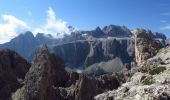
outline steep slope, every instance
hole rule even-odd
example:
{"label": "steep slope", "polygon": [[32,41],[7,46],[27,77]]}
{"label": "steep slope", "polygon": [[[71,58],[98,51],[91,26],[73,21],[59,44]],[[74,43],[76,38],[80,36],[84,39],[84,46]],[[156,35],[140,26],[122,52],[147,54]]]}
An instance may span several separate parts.
{"label": "steep slope", "polygon": [[116,58],[120,58],[120,63],[124,64],[132,61],[134,57],[134,42],[132,39],[128,38],[123,39],[119,38],[111,38],[109,39],[104,39],[92,41],[81,41],[73,42],[61,45],[56,45],[58,46],[53,47],[52,52],[54,52],[54,54],[60,56],[65,62],[68,67],[75,68],[73,67],[81,68],[85,68],[96,63],[105,62],[112,60]]}
{"label": "steep slope", "polygon": [[[135,30],[131,32],[131,31],[124,26],[109,25],[101,29],[98,26],[95,30],[89,31],[83,31],[78,33],[76,37],[78,37],[79,39],[73,38],[76,40],[71,41],[68,43],[66,43],[58,45],[54,45],[50,46],[53,53],[56,55],[60,56],[65,62],[67,66],[67,67],[74,68],[84,69],[88,67],[92,67],[87,70],[92,69],[99,68],[103,69],[104,65],[105,66],[104,71],[109,72],[118,71],[122,69],[124,65],[125,64],[129,64],[134,61],[135,55],[135,34]],[[165,46],[165,40],[166,38],[164,34],[156,32],[154,33],[149,30],[146,30],[142,29],[146,32],[146,36],[148,35],[155,40],[151,44],[145,43],[146,41],[142,44],[148,45],[147,50],[152,50],[149,52],[155,53],[153,54],[148,54],[148,56],[152,56],[156,53],[152,52],[155,47],[153,46],[158,46],[157,42],[159,45],[160,41],[162,46]],[[82,38],[81,40],[80,37]],[[147,48],[142,48],[145,49]]]}
{"label": "steep slope", "polygon": [[46,100],[49,98],[50,92],[49,93],[50,87],[51,89],[53,85],[56,86],[65,86],[66,83],[68,79],[67,74],[64,69],[64,64],[61,59],[57,58],[55,58],[55,56],[51,54],[49,54],[46,44],[45,47],[44,45],[38,53],[37,52],[36,58],[27,74],[26,75],[24,82],[25,83],[23,87],[19,90],[16,93],[17,96],[15,97],[14,95],[13,98],[15,100],[23,100],[21,99],[28,100]]}
{"label": "steep slope", "polygon": [[[114,98],[114,100],[154,100],[169,100],[170,98],[170,81],[169,77],[170,73],[169,68],[170,70],[170,62],[169,58],[170,52],[170,47],[168,47],[160,50],[157,55],[152,58],[151,58],[144,62],[147,67],[149,67],[149,70],[144,72],[136,72],[133,76],[130,81],[124,84],[116,90],[106,92],[95,97],[95,100],[106,100],[109,98]],[[142,66],[140,67],[145,67],[143,66]]]}
{"label": "steep slope", "polygon": [[134,34],[135,34],[135,53],[136,61],[137,65],[140,65],[141,63],[149,58],[154,56],[159,50],[159,49],[163,47],[162,43],[160,41],[156,40],[151,36],[153,34],[147,33],[147,31],[143,29],[137,29]]}
{"label": "steep slope", "polygon": [[26,32],[22,34],[21,34],[13,39],[9,42],[2,44],[0,44],[0,48],[2,49],[7,48],[15,51],[21,55],[23,57],[29,61],[33,60],[32,59],[31,57],[33,56],[30,54],[33,54],[38,46],[39,46],[45,43],[53,43],[54,40],[51,38],[46,36],[41,33],[39,33],[35,36],[37,37],[34,37],[33,33],[29,31]]}
{"label": "steep slope", "polygon": [[[32,61],[36,53],[36,50],[40,47],[45,43],[48,44],[50,52],[52,52],[57,56],[61,57],[64,61],[65,62],[67,67],[75,69],[84,69],[90,66],[91,67],[96,67],[96,65],[100,67],[100,68],[105,65],[107,70],[105,70],[106,72],[111,71],[109,72],[120,70],[123,68],[124,64],[128,63],[129,64],[134,61],[135,54],[134,41],[134,35],[133,31],[131,32],[127,27],[123,26],[112,25],[108,25],[103,28],[97,27],[97,28],[93,30],[81,31],[73,31],[70,35],[66,35],[62,38],[56,39],[53,38],[49,35],[47,36],[41,33],[39,33],[34,37],[32,33],[31,32],[27,32],[24,34],[22,34],[15,38],[10,41],[10,42],[3,44],[0,45],[0,48],[8,48],[14,50],[30,62]],[[159,32],[154,33],[149,30],[147,30],[147,34],[151,35],[152,38],[155,38],[165,45],[165,40],[166,38],[164,34],[158,33]],[[73,30],[72,27],[69,27]]]}
{"label": "steep slope", "polygon": [[106,100],[110,99],[119,100],[164,100],[169,100],[170,98],[170,92],[169,87],[170,89],[169,77],[170,73],[169,68],[170,68],[169,59],[170,47],[167,47],[160,50],[161,46],[162,48],[162,43],[156,40],[145,30],[141,29],[137,29],[135,33],[135,42],[136,60],[137,66],[130,70],[132,71],[135,69],[136,71],[132,77],[131,76],[130,80],[123,84],[116,90],[109,91],[99,95],[95,96],[95,100]]}
{"label": "steep slope", "polygon": [[36,41],[32,33],[31,32],[27,32],[24,34],[22,34],[15,38],[10,41],[10,42],[3,44],[0,45],[0,48],[3,48],[1,49],[6,48],[11,49],[15,51],[20,54],[22,55],[20,56],[27,57],[25,58],[29,57],[29,54],[31,54],[27,52],[32,52],[36,49],[33,49],[36,47],[37,43],[34,41]]}
{"label": "steep slope", "polygon": [[8,99],[6,98],[10,97],[11,93],[16,91],[16,90],[22,86],[22,80],[24,79],[25,75],[29,69],[30,68],[30,64],[25,60],[21,57],[15,52],[8,49],[5,49],[0,51],[0,99],[3,100]]}
{"label": "steep slope", "polygon": [[[44,45],[37,54],[35,59],[31,67],[25,77],[24,83],[23,87],[19,89],[13,94],[12,99],[15,100],[88,100],[92,100],[94,96],[107,90],[115,89],[120,85],[118,80],[114,76],[110,75],[107,75],[96,78],[83,75],[80,75],[74,72],[66,72],[64,69],[64,64],[62,60],[60,58],[56,57],[52,54],[50,54],[48,50],[46,45]],[[88,90],[92,89],[92,91]]]}

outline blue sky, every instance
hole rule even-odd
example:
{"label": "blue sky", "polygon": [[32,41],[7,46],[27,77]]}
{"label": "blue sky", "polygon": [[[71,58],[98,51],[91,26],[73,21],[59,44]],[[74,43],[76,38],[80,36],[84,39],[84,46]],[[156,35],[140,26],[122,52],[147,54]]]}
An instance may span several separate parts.
{"label": "blue sky", "polygon": [[152,29],[151,30],[165,33],[170,38],[170,0],[0,0],[0,7],[0,43],[8,41],[12,38],[16,36],[24,30],[30,30],[34,32],[34,33],[39,32],[44,32],[53,34],[57,32],[62,32],[64,30],[68,31],[65,26],[70,25],[79,29],[84,30],[93,29],[98,26],[102,27],[106,25],[112,24],[119,25],[124,25],[131,29],[137,28],[137,27],[141,28]]}

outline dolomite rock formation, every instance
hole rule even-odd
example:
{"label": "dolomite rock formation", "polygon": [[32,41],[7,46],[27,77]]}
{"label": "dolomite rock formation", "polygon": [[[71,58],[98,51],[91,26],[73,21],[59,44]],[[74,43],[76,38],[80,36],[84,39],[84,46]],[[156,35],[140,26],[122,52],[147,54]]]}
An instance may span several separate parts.
{"label": "dolomite rock formation", "polygon": [[24,84],[24,85],[13,94],[12,99],[15,100],[93,100],[94,96],[108,90],[117,89],[120,84],[116,77],[111,75],[106,75],[98,77],[99,78],[84,76],[86,75],[80,75],[74,72],[66,72],[64,68],[64,64],[62,60],[60,58],[56,57],[48,52],[47,46],[43,46],[43,48],[41,48],[37,54],[35,59],[31,67],[25,77]]}
{"label": "dolomite rock formation", "polygon": [[50,99],[50,96],[51,92],[49,92],[52,87],[53,86],[57,86],[57,87],[61,86],[65,86],[66,83],[68,79],[66,71],[64,69],[64,64],[61,59],[60,59],[56,57],[52,54],[49,53],[46,44],[37,54],[35,60],[32,65],[27,74],[26,75],[24,82],[24,86],[15,93],[12,98],[14,99],[12,100],[46,100]]}
{"label": "dolomite rock formation", "polygon": [[[170,80],[169,75],[170,77],[170,47],[168,47],[160,50],[157,55],[151,58],[146,61],[148,65],[149,66],[153,66],[156,68],[160,67],[164,67],[165,69],[165,70],[159,73],[152,75],[151,75],[149,71],[147,72],[137,72],[132,76],[130,81],[123,84],[116,90],[114,90],[102,93],[102,94],[95,96],[95,100],[170,100]],[[153,77],[146,81],[147,82],[151,81],[151,83],[150,84],[146,83],[144,84],[143,82],[146,77]],[[161,59],[159,60],[156,59]],[[150,70],[152,70],[151,68]]]}
{"label": "dolomite rock formation", "polygon": [[163,46],[160,41],[157,40],[153,38],[151,34],[147,31],[143,29],[137,29],[134,31],[135,37],[135,56],[136,62],[138,66],[144,61],[151,57],[152,57],[157,53],[159,49],[163,47]]}
{"label": "dolomite rock formation", "polygon": [[169,46],[165,48],[159,49],[163,46],[158,42],[149,36],[146,30],[138,29],[136,32],[135,43],[136,57],[136,61],[138,65],[138,67],[134,68],[137,70],[136,71],[130,79],[130,80],[123,84],[116,90],[108,91],[98,95],[93,98],[96,100],[170,100],[170,77],[169,79],[170,73],[170,48]]}

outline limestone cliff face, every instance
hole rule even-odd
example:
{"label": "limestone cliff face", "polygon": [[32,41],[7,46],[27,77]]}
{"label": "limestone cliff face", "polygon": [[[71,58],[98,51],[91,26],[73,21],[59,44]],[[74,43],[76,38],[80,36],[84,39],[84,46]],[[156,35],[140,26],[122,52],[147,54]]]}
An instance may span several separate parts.
{"label": "limestone cliff face", "polygon": [[73,42],[61,45],[58,45],[54,47],[52,49],[55,54],[56,55],[60,56],[65,62],[68,67],[75,68],[75,67],[80,68],[87,67],[96,63],[99,63],[103,61],[106,62],[110,60],[116,60],[116,58],[120,58],[120,64],[114,66],[118,66],[122,64],[128,63],[132,61],[134,57],[134,40],[130,38],[111,38],[109,39],[101,39],[93,41],[81,41]]}
{"label": "limestone cliff face", "polygon": [[149,32],[143,29],[137,29],[134,31],[135,39],[135,58],[137,65],[140,65],[141,63],[149,58],[154,56],[163,45],[162,45],[160,41],[156,40],[153,38],[152,37],[150,33],[149,35]]}
{"label": "limestone cliff face", "polygon": [[95,100],[170,100],[170,77],[169,79],[170,73],[169,69],[170,67],[170,47],[162,48],[164,45],[159,40],[158,42],[156,38],[154,38],[150,32],[142,29],[138,29],[134,31],[135,37],[135,55],[136,59],[135,59],[138,66],[134,67],[130,69],[130,74],[129,80],[124,83],[116,90],[108,91],[94,97]]}

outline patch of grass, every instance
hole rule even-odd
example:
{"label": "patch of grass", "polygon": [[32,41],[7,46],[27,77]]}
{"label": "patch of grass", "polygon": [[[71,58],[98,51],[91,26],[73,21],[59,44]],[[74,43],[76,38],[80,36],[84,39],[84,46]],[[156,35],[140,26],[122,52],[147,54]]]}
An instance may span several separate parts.
{"label": "patch of grass", "polygon": [[151,85],[153,82],[153,77],[151,76],[149,76],[145,78],[144,79],[142,82],[144,85]]}
{"label": "patch of grass", "polygon": [[158,67],[153,69],[149,71],[149,74],[152,75],[158,74],[164,71],[165,69],[166,71],[166,67],[164,66],[160,66],[162,67]]}

